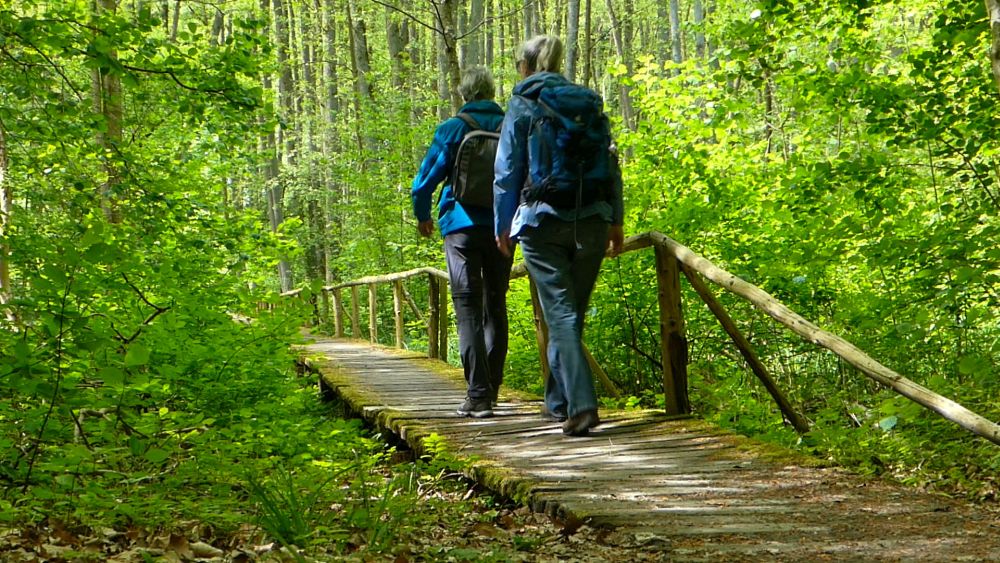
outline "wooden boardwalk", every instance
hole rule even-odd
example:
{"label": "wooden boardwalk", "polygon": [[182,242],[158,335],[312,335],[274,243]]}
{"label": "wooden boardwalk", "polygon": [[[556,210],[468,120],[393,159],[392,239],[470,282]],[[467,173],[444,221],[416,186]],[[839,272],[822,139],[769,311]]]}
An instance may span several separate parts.
{"label": "wooden boardwalk", "polygon": [[382,431],[392,431],[420,452],[423,438],[433,433],[443,437],[458,455],[475,458],[473,476],[489,489],[551,515],[571,527],[582,524],[613,529],[618,537],[628,536],[669,561],[1000,561],[1000,516],[953,501],[814,464],[792,454],[761,445],[693,419],[671,419],[653,412],[602,413],[602,424],[587,438],[563,437],[559,425],[540,419],[538,401],[513,398],[504,389],[494,418],[476,420],[457,416],[455,410],[465,396],[461,371],[422,356],[345,340],[315,339],[304,350],[308,366],[319,374],[323,388],[340,396],[354,410]]}

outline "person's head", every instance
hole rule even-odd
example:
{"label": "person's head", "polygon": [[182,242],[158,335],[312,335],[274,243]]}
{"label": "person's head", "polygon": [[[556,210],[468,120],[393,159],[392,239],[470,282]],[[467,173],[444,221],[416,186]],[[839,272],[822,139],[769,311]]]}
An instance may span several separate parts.
{"label": "person's head", "polygon": [[487,67],[477,66],[463,70],[459,87],[459,92],[465,102],[469,102],[477,100],[492,100],[495,96],[495,85],[491,72]]}
{"label": "person's head", "polygon": [[517,68],[523,77],[529,76],[537,72],[560,72],[563,54],[563,47],[561,42],[557,37],[550,35],[538,35],[524,42],[518,49],[516,59]]}

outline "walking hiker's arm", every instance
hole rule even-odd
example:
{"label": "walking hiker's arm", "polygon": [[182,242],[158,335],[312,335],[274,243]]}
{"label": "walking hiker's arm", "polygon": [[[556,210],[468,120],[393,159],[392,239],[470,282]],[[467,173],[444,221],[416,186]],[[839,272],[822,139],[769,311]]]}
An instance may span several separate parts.
{"label": "walking hiker's arm", "polygon": [[[447,180],[451,170],[452,160],[452,146],[461,135],[461,126],[450,119],[442,123],[436,130],[431,144],[411,185],[411,194],[414,215],[420,224],[432,220],[431,211],[433,195],[438,186]],[[423,234],[423,229],[418,226],[418,230]]]}
{"label": "walking hiker's arm", "polygon": [[624,214],[623,191],[623,183],[619,161],[619,157],[616,146],[613,143],[610,148],[611,152],[612,178],[612,192],[610,201],[612,209],[611,225],[608,232],[608,251],[610,256],[616,256],[622,252],[624,242],[623,219]]}
{"label": "walking hiker's arm", "polygon": [[494,168],[494,225],[498,243],[504,238],[509,244],[511,224],[519,202],[520,194],[527,175],[527,151],[526,147],[528,126],[530,121],[530,108],[526,107],[527,102],[517,95],[511,99],[501,130]]}

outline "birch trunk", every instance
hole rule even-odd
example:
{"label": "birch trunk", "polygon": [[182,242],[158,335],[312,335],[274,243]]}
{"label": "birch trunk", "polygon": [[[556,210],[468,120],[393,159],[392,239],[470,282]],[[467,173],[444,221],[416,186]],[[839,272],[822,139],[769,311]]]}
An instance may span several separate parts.
{"label": "birch trunk", "polygon": [[989,57],[994,78],[998,88],[998,92],[1000,92],[1000,0],[985,0],[988,17],[991,33],[991,46],[989,52]]}
{"label": "birch trunk", "polygon": [[[633,73],[632,62],[630,56],[626,49],[626,44],[620,19],[618,18],[611,0],[606,0],[606,5],[612,26],[612,36],[619,62],[625,66],[627,76],[631,77]],[[629,129],[634,130],[635,126],[629,88],[626,84],[620,84],[619,89],[621,114],[624,122]]]}
{"label": "birch trunk", "polygon": [[671,38],[672,58],[674,63],[679,64],[683,63],[682,39],[680,19],[679,0],[670,0],[669,7],[670,33]]}
{"label": "birch trunk", "polygon": [[8,161],[6,143],[6,133],[1,121],[0,124],[0,306],[4,306],[4,317],[11,323],[17,322],[12,310],[7,308],[13,294],[11,286],[9,260],[11,255],[9,246],[6,241],[11,222],[13,203],[13,193],[7,180]]}

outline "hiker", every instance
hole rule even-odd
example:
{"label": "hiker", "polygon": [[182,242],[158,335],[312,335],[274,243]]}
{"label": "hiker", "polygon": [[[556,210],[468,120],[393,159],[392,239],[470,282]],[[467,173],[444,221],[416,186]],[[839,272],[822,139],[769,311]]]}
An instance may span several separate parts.
{"label": "hiker", "polygon": [[434,225],[431,216],[431,201],[436,188],[443,183],[437,211],[438,226],[443,237],[462,362],[467,386],[467,397],[456,412],[460,415],[480,418],[492,416],[501,383],[508,349],[508,322],[506,302],[512,258],[499,252],[494,239],[492,200],[493,166],[498,131],[504,115],[501,107],[494,101],[495,85],[490,71],[482,66],[464,70],[458,90],[465,102],[456,116],[446,120],[437,127],[430,147],[412,184],[411,195],[419,233],[426,238],[433,233]]}
{"label": "hiker", "polygon": [[519,243],[529,275],[536,285],[549,337],[547,352],[550,373],[545,382],[545,400],[541,414],[547,419],[561,423],[564,435],[583,436],[600,423],[593,376],[584,354],[582,338],[586,309],[607,247],[615,256],[623,246],[623,208],[621,178],[610,137],[610,130],[601,99],[592,90],[573,84],[559,73],[563,51],[559,38],[543,34],[524,42],[518,50],[516,64],[522,80],[515,86],[502,127],[496,160],[494,191],[495,234],[498,247],[507,256],[512,255],[514,241]]}

